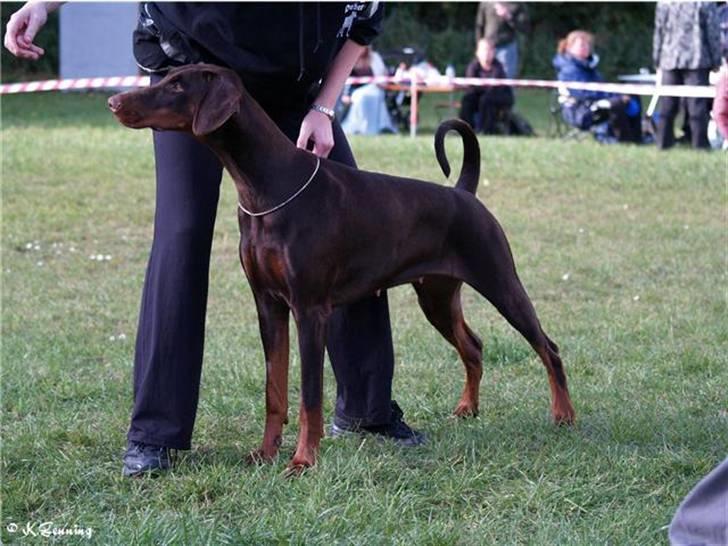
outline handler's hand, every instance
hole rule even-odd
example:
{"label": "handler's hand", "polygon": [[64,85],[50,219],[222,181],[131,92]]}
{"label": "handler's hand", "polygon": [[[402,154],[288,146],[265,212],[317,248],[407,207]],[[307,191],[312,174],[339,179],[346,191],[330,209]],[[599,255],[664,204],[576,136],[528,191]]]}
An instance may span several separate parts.
{"label": "handler's hand", "polygon": [[17,57],[26,59],[37,60],[44,54],[44,50],[40,47],[32,43],[37,33],[47,20],[48,9],[45,2],[28,2],[19,10],[12,15],[7,25],[4,40],[4,45],[11,53]]}
{"label": "handler's hand", "polygon": [[298,139],[296,144],[298,148],[304,149],[308,149],[309,140],[314,142],[313,153],[320,157],[327,158],[334,145],[333,132],[330,119],[324,114],[311,109],[305,117],[302,123]]}

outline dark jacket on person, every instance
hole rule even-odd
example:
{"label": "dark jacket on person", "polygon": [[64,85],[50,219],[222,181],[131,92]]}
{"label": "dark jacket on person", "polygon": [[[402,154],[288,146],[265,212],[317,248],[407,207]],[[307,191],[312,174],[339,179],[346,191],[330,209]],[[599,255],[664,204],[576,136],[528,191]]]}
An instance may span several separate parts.
{"label": "dark jacket on person", "polygon": [[530,23],[526,7],[522,3],[510,2],[500,2],[511,12],[511,19],[507,20],[499,16],[496,11],[494,6],[494,2],[480,2],[476,18],[476,44],[481,38],[485,38],[493,42],[497,48],[515,41],[518,32],[528,32],[530,27]]}
{"label": "dark jacket on person", "polygon": [[[553,59],[552,63],[557,73],[557,80],[562,81],[591,82],[599,82],[603,81],[603,77],[597,69],[599,58],[595,53],[585,60],[579,59],[567,53],[557,53]],[[612,96],[604,92],[573,89],[569,89],[570,95],[579,100],[590,101],[594,101]]]}
{"label": "dark jacket on person", "polygon": [[[573,99],[562,103],[562,115],[566,122],[583,130],[590,128],[595,122],[595,112],[591,107],[594,102],[603,99],[609,99],[611,108],[619,111],[630,118],[638,118],[641,114],[641,107],[638,97],[633,97],[625,104],[618,94],[569,88],[569,95]],[[553,59],[553,65],[557,72],[557,80],[562,81],[585,82],[602,82],[603,78],[597,68],[599,60],[597,55],[593,54],[585,60],[579,59],[567,53],[557,53]],[[635,128],[632,132],[636,135],[639,131]]]}
{"label": "dark jacket on person", "polygon": [[309,94],[312,87],[323,78],[333,58],[348,38],[362,45],[369,45],[380,32],[384,9],[379,2],[315,2],[309,3],[249,2],[141,2],[139,23],[134,35],[134,53],[139,65],[148,72],[163,72],[174,66],[199,62],[206,62],[228,67],[237,72],[252,95],[258,99],[275,97],[279,102]]}
{"label": "dark jacket on person", "polygon": [[[489,69],[483,68],[478,59],[474,59],[466,68],[465,76],[468,78],[488,78],[501,79],[506,77],[505,71],[502,64],[498,60],[494,58]],[[502,106],[512,106],[514,102],[514,97],[510,86],[497,86],[477,87],[469,92],[476,93],[481,96],[486,95],[490,101]]]}
{"label": "dark jacket on person", "polygon": [[[590,107],[592,103],[598,100],[610,98],[615,95],[604,92],[583,90],[568,88],[569,94],[573,99],[562,104],[562,114],[566,122],[575,127],[585,130],[592,126],[594,122],[593,112]],[[597,55],[593,54],[585,60],[579,59],[567,53],[557,53],[553,59],[552,63],[557,72],[557,80],[562,81],[589,82],[602,82],[603,78],[597,68],[599,60]]]}

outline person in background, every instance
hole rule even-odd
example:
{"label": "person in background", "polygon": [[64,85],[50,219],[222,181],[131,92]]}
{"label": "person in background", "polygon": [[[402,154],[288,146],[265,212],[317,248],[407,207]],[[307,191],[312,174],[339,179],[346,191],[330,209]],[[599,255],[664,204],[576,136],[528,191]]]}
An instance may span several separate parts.
{"label": "person in background", "polygon": [[480,2],[476,17],[475,40],[477,45],[483,37],[493,43],[496,49],[495,56],[503,66],[506,78],[517,78],[519,69],[519,50],[517,38],[518,33],[527,33],[530,29],[530,23],[527,9],[524,3],[510,2]]}
{"label": "person in background", "polygon": [[[484,87],[475,87],[465,93],[462,99],[459,117],[471,125],[476,132],[481,132],[485,134],[497,134],[497,121],[505,116],[501,115],[505,110],[506,114],[514,104],[514,96],[511,88],[507,86],[488,86]],[[465,77],[470,78],[492,78],[501,79],[505,77],[505,72],[503,66],[495,57],[495,45],[490,41],[484,38],[479,41],[475,54],[475,58],[467,67]]]}
{"label": "person in background", "polygon": [[724,145],[728,142],[728,64],[724,63],[721,68],[716,88],[716,96],[714,100],[712,113],[719,132],[723,139]]}
{"label": "person in background", "polygon": [[[569,89],[569,97],[562,103],[562,116],[567,123],[582,130],[587,130],[604,118],[608,120],[607,135],[595,135],[603,142],[633,142],[638,143],[642,141],[641,126],[641,104],[639,98],[597,91]],[[593,51],[594,36],[590,33],[582,30],[574,30],[559,42],[553,65],[557,72],[557,79],[561,81],[590,82],[599,82],[604,80],[597,69],[599,58]]]}
{"label": "person in background", "polygon": [[[713,2],[669,2],[659,1],[656,7],[653,40],[653,62],[663,85],[709,85],[709,72],[720,66],[719,37],[720,32],[717,5]],[[690,128],[691,141],[693,148],[710,149],[707,132],[709,117],[709,99],[688,97],[686,101]],[[679,108],[680,98],[664,96],[660,98],[656,137],[656,144],[659,149],[669,149],[675,144],[674,121]]]}
{"label": "person in background", "polygon": [[[350,106],[342,123],[342,128],[347,135],[354,134],[376,135],[382,133],[395,133],[396,129],[387,109],[384,91],[376,82],[362,85],[354,85],[344,92],[344,96],[348,96]],[[388,70],[380,55],[369,46],[363,50],[361,55],[353,67],[351,75],[360,77],[375,76],[388,76]]]}
{"label": "person in background", "polygon": [[720,34],[720,42],[722,62],[716,88],[716,95],[713,104],[713,117],[715,121],[719,132],[723,139],[724,149],[728,141],[728,5],[722,5],[719,10]]}
{"label": "person in background", "polygon": [[[141,2],[133,43],[136,62],[149,73],[152,83],[159,82],[171,67],[205,61],[236,70],[248,91],[282,131],[296,146],[355,168],[354,156],[332,110],[354,63],[379,32],[383,16],[382,4],[361,2],[287,4],[235,2],[207,3]],[[203,354],[210,255],[223,167],[213,153],[189,134],[173,131],[153,131],[157,186],[154,233],[143,293],[134,359],[134,400],[122,470],[125,477],[166,470],[173,465],[170,449],[189,449],[197,410]],[[384,293],[335,310],[328,323],[327,348],[337,381],[337,398],[331,436],[353,433],[373,434],[404,446],[420,445],[425,437],[407,426],[400,407],[390,398],[394,361],[387,297]],[[32,43],[55,3],[28,2],[12,16],[5,35],[5,46],[19,58],[38,59],[44,52]]]}

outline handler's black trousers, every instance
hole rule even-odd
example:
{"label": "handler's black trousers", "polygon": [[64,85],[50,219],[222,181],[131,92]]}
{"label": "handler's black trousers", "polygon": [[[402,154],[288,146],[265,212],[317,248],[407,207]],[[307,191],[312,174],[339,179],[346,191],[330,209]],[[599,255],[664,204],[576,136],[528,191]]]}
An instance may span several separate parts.
{"label": "handler's black trousers", "polygon": [[[707,135],[707,130],[709,122],[710,99],[689,97],[686,100],[688,120],[691,134],[692,148],[709,148],[710,146]],[[680,98],[664,96],[660,98],[656,138],[657,148],[666,149],[672,147],[675,142],[673,126],[675,118],[679,110]],[[709,69],[677,69],[675,70],[663,70],[662,83],[666,85],[709,85]]]}
{"label": "handler's black trousers", "polygon": [[[222,172],[221,164],[210,150],[186,133],[154,132],[157,191],[153,242],[143,290],[134,364],[134,404],[128,439],[178,449],[189,449],[197,409],[202,361],[210,254]],[[383,294],[335,310],[330,320],[327,347],[337,381],[336,421],[355,422],[364,425],[388,424],[390,420],[391,385],[394,361],[387,297]],[[295,142],[305,111],[273,113],[274,120],[288,137]],[[355,161],[339,123],[334,123],[335,146],[329,158],[355,167]],[[308,173],[301,173],[303,181]]]}

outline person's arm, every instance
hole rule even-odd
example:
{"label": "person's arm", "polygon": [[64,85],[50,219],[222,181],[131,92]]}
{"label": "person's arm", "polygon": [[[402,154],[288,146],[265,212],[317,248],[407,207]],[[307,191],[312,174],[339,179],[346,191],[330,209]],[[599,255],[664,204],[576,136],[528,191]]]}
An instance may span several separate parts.
{"label": "person's arm", "polygon": [[719,69],[721,63],[720,40],[720,24],[718,7],[714,4],[701,5],[700,22],[703,27],[706,44],[710,56],[711,64],[711,70]]}
{"label": "person's arm", "polygon": [[526,33],[530,31],[530,21],[527,10],[523,4],[508,3],[504,3],[503,12],[504,13],[503,18],[514,30],[522,33]]}
{"label": "person's arm", "polygon": [[486,2],[480,2],[476,16],[475,31],[475,43],[477,44],[480,39],[484,37],[485,33],[486,21]]}
{"label": "person's arm", "polygon": [[465,77],[468,78],[474,78],[478,77],[478,68],[479,64],[477,60],[471,61],[466,68],[465,73]]}
{"label": "person's arm", "polygon": [[[358,58],[366,47],[348,39],[334,59],[314,103],[331,110],[335,107],[336,101],[344,86],[345,82]],[[330,119],[324,114],[318,111],[310,110],[303,120],[297,142],[297,147],[307,150],[309,139],[314,143],[313,153],[321,157],[327,157],[334,145],[333,133]]]}
{"label": "person's arm", "polygon": [[[317,97],[313,104],[318,105],[333,111],[336,102],[354,65],[366,47],[371,44],[381,30],[384,12],[383,6],[378,2],[366,3],[366,9],[357,16],[352,25],[344,44],[335,57],[324,78]],[[313,141],[314,145],[313,153],[321,157],[327,157],[334,145],[333,133],[330,119],[325,114],[312,109],[305,117],[302,123],[297,142],[298,148],[307,149],[308,141]]]}
{"label": "person's arm", "polygon": [[8,22],[4,39],[4,45],[16,57],[33,60],[37,60],[44,54],[44,50],[32,42],[36,35],[46,22],[48,14],[58,9],[65,2],[48,2],[31,0],[11,16]]}

